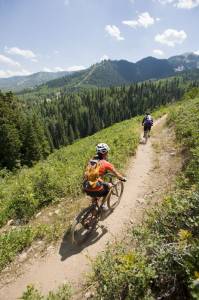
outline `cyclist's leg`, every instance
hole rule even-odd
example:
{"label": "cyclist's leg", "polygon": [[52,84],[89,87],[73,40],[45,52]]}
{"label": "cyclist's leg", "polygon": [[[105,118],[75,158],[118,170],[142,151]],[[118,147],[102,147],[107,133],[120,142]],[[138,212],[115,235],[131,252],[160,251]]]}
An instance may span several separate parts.
{"label": "cyclist's leg", "polygon": [[103,199],[106,197],[109,192],[110,188],[109,190],[109,186],[108,184],[104,182],[103,184],[103,188],[101,190],[97,191],[86,191],[87,195],[90,195],[88,196],[92,197],[92,202],[94,201],[95,204],[97,201],[98,206],[102,205],[101,204],[100,202],[99,204],[99,199],[103,197]]}
{"label": "cyclist's leg", "polygon": [[150,137],[151,126],[149,126],[148,129],[148,137]]}
{"label": "cyclist's leg", "polygon": [[102,203],[101,205],[104,211],[105,209],[105,211],[108,210],[107,203],[107,202],[109,199],[111,195],[111,189],[110,184],[104,182],[104,195],[102,199]]}
{"label": "cyclist's leg", "polygon": [[147,136],[148,126],[144,125],[144,133],[143,137],[146,138]]}

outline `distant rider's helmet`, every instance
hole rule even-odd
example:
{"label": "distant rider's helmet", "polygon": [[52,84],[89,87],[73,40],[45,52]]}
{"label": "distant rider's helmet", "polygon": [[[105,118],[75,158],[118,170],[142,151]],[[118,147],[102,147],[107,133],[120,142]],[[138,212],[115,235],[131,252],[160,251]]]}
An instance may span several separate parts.
{"label": "distant rider's helmet", "polygon": [[96,150],[97,154],[101,153],[99,154],[104,154],[108,152],[109,150],[110,152],[110,150],[109,146],[105,143],[101,143],[96,146]]}
{"label": "distant rider's helmet", "polygon": [[150,112],[148,111],[147,110],[146,115],[150,115]]}

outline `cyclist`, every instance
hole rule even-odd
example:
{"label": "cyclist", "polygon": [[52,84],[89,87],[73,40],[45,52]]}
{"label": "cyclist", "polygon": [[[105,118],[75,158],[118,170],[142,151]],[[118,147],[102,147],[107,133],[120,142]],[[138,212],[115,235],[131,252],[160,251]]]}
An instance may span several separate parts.
{"label": "cyclist", "polygon": [[[151,129],[152,125],[153,127],[153,119],[151,115],[150,116],[150,112],[147,111],[145,117],[144,117],[142,122],[142,126],[144,126],[144,138],[145,136],[145,132],[149,131],[150,133]],[[149,136],[150,138],[150,135]]]}
{"label": "cyclist", "polygon": [[110,149],[108,145],[104,143],[101,143],[96,146],[96,155],[89,162],[86,170],[84,176],[83,184],[83,188],[87,195],[91,196],[91,197],[96,199],[99,197],[104,197],[108,194],[112,184],[104,181],[103,178],[106,173],[106,172],[110,172],[115,175],[118,179],[122,181],[126,181],[126,178],[121,175],[109,161],[108,163],[108,153]]}

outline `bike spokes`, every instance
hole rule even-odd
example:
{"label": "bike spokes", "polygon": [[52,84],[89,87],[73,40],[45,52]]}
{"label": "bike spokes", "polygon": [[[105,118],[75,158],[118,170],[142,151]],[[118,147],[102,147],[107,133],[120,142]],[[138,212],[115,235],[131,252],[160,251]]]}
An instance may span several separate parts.
{"label": "bike spokes", "polygon": [[72,238],[72,242],[75,243],[80,244],[84,242],[88,237],[94,228],[95,228],[98,221],[98,211],[97,211],[95,206],[92,206],[81,212],[74,222],[71,229]]}
{"label": "bike spokes", "polygon": [[112,190],[108,200],[107,199],[107,204],[109,208],[110,209],[114,209],[119,203],[120,202],[123,191],[123,182],[119,181],[112,187]]}

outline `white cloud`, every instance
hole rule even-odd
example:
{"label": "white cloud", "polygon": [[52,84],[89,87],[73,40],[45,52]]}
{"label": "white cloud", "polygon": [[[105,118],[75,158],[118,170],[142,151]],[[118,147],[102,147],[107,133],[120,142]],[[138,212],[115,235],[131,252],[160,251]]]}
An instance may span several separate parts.
{"label": "white cloud", "polygon": [[65,70],[70,72],[74,71],[78,71],[86,69],[86,67],[81,65],[77,65],[69,67]]}
{"label": "white cloud", "polygon": [[154,54],[160,56],[164,56],[164,52],[162,50],[158,49],[154,49],[153,52]]}
{"label": "white cloud", "polygon": [[24,69],[23,69],[16,71],[8,70],[4,71],[6,70],[0,70],[0,78],[6,78],[14,76],[21,76],[28,75],[32,74],[28,71]]}
{"label": "white cloud", "polygon": [[44,67],[43,70],[45,72],[54,72],[54,70],[47,67]]}
{"label": "white cloud", "polygon": [[108,60],[109,58],[106,54],[104,55],[100,58],[100,61]]}
{"label": "white cloud", "polygon": [[0,65],[2,62],[2,64],[14,67],[20,67],[20,64],[19,63],[4,55],[1,55],[0,53]]}
{"label": "white cloud", "polygon": [[198,50],[194,52],[194,54],[199,55],[199,50]]}
{"label": "white cloud", "polygon": [[44,67],[43,70],[45,72],[58,72],[65,71],[67,70],[60,67],[56,67],[50,68],[48,67]]}
{"label": "white cloud", "polygon": [[56,72],[66,71],[62,68],[60,67],[56,67],[54,68]]}
{"label": "white cloud", "polygon": [[167,29],[161,34],[157,34],[155,37],[155,41],[168,46],[173,47],[177,44],[182,44],[187,37],[187,34],[182,30],[178,31],[174,29]]}
{"label": "white cloud", "polygon": [[124,24],[129,26],[133,28],[139,27],[143,27],[146,28],[154,24],[155,22],[154,18],[151,16],[150,15],[148,12],[143,12],[145,13],[140,14],[137,19],[138,20],[128,20],[121,22]]}
{"label": "white cloud", "polygon": [[[177,0],[158,0],[161,4],[169,4],[174,2],[175,1]],[[153,0],[156,1],[157,1],[157,0]]]}
{"label": "white cloud", "polygon": [[199,0],[157,0],[162,4],[174,4],[172,5],[178,8],[185,9],[191,9],[196,7],[199,6]]}
{"label": "white cloud", "polygon": [[45,72],[57,72],[66,71],[70,72],[83,70],[87,68],[86,67],[81,65],[74,65],[76,66],[67,67],[69,68],[53,67],[54,68],[44,67],[43,70]]}
{"label": "white cloud", "polygon": [[119,41],[124,40],[124,39],[121,35],[121,33],[118,27],[114,25],[106,25],[105,29],[108,33],[108,34],[114,38],[115,38]]}
{"label": "white cloud", "polygon": [[37,63],[38,61],[38,59],[34,58],[32,59],[31,60],[31,61]]}
{"label": "white cloud", "polygon": [[178,0],[174,5],[179,8],[186,9],[191,9],[196,7],[199,6],[199,0]]}
{"label": "white cloud", "polygon": [[30,59],[35,62],[37,62],[36,55],[30,50],[21,49],[17,47],[10,47],[12,48],[5,47],[6,54],[7,53],[11,55],[18,55],[28,59]]}

